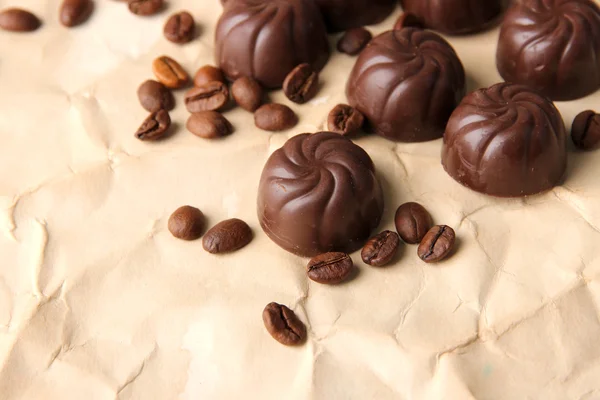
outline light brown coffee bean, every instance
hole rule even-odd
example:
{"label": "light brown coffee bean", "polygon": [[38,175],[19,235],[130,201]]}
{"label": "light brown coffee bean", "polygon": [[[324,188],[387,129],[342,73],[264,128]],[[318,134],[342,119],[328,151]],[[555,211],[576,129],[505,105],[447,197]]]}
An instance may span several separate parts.
{"label": "light brown coffee bean", "polygon": [[397,210],[395,216],[395,223],[396,229],[403,241],[409,244],[419,244],[423,238],[433,225],[433,221],[431,216],[427,210],[420,204],[414,202],[410,202],[401,205]]}
{"label": "light brown coffee bean", "polygon": [[372,238],[366,243],[361,252],[361,258],[366,264],[377,267],[382,266],[390,262],[396,253],[399,246],[400,241],[398,233],[387,230]]}
{"label": "light brown coffee bean", "polygon": [[393,27],[394,30],[400,30],[404,28],[410,27],[422,29],[425,27],[422,22],[418,17],[413,14],[409,13],[404,13],[399,16]]}
{"label": "light brown coffee bean", "polygon": [[215,81],[226,83],[226,80],[223,73],[221,69],[211,65],[206,65],[200,68],[199,68],[194,77],[194,86],[201,86],[207,83]]}
{"label": "light brown coffee bean", "polygon": [[189,131],[195,135],[205,139],[211,139],[220,138],[229,135],[233,129],[229,121],[221,114],[215,111],[205,111],[191,114],[187,121],[186,126]]}
{"label": "light brown coffee bean", "polygon": [[254,115],[255,125],[259,128],[268,131],[280,131],[289,129],[295,126],[298,121],[296,114],[290,108],[285,105],[276,103],[271,103],[260,106],[256,111]]}
{"label": "light brown coffee bean", "polygon": [[234,218],[220,222],[209,230],[204,236],[202,241],[203,247],[208,253],[217,254],[231,252],[239,249],[247,245],[252,239],[252,232],[249,226],[242,220]]}
{"label": "light brown coffee bean", "polygon": [[171,124],[170,116],[166,110],[161,109],[161,110],[154,112],[149,115],[138,129],[135,135],[137,139],[151,141],[160,139],[165,136]]}
{"label": "light brown coffee bean", "polygon": [[32,13],[26,10],[17,8],[9,8],[1,11],[0,14],[0,28],[7,31],[18,32],[28,32],[36,30],[40,27],[41,23],[39,19]]}
{"label": "light brown coffee bean", "polygon": [[307,334],[305,325],[299,319],[294,312],[284,305],[279,304],[272,302],[265,307],[262,316],[265,327],[271,336],[280,343],[288,346],[297,345],[303,343],[306,339]]}
{"label": "light brown coffee bean", "polygon": [[184,100],[187,110],[192,113],[204,111],[219,110],[229,102],[229,91],[226,85],[221,82],[213,81],[214,82],[209,82],[201,86],[190,89],[185,95]]}
{"label": "light brown coffee bean", "polygon": [[164,25],[163,32],[166,39],[174,43],[181,44],[190,42],[194,38],[195,22],[193,17],[188,11],[182,11],[171,16]]}
{"label": "light brown coffee bean", "polygon": [[169,111],[173,109],[174,105],[174,97],[170,90],[161,83],[153,80],[147,80],[139,86],[137,93],[140,103],[148,112],[154,112],[163,109]]}
{"label": "light brown coffee bean", "polygon": [[600,145],[600,115],[590,109],[577,115],[572,124],[571,133],[572,140],[576,147],[582,150],[592,150]]}
{"label": "light brown coffee bean", "polygon": [[352,273],[354,269],[354,265],[349,255],[341,252],[330,252],[315,257],[310,260],[307,266],[307,274],[310,279],[316,282],[324,284],[337,284],[347,279]]}
{"label": "light brown coffee bean", "polygon": [[168,221],[168,229],[174,237],[188,241],[198,239],[202,234],[204,228],[205,220],[203,213],[197,208],[187,205],[179,208],[172,213]]}
{"label": "light brown coffee bean", "polygon": [[156,14],[161,11],[164,5],[164,0],[129,0],[128,3],[129,10],[134,14],[142,16],[148,16]]}
{"label": "light brown coffee bean", "polygon": [[364,117],[362,113],[349,105],[339,104],[332,109],[328,116],[328,131],[335,132],[344,135],[350,135],[360,130],[364,122]]}
{"label": "light brown coffee bean", "polygon": [[350,55],[355,55],[361,52],[364,47],[371,41],[372,35],[369,31],[362,27],[358,27],[349,30],[344,33],[342,37],[338,40],[337,47],[338,51]]}
{"label": "light brown coffee bean", "polygon": [[314,97],[317,92],[319,84],[319,77],[317,72],[313,69],[311,65],[305,63],[299,65],[290,72],[286,77],[283,83],[283,90],[285,95],[292,101],[299,104],[305,103]]}
{"label": "light brown coffee bean", "polygon": [[417,250],[417,253],[420,258],[427,263],[431,263],[438,262],[446,258],[452,250],[455,240],[455,233],[453,229],[445,225],[439,225],[431,228],[427,233],[421,242]]}
{"label": "light brown coffee bean", "polygon": [[187,85],[189,81],[189,75],[178,62],[167,56],[162,56],[154,59],[152,66],[155,77],[156,76],[157,80],[164,84],[167,88],[176,89],[181,88]]}
{"label": "light brown coffee bean", "polygon": [[250,77],[241,77],[232,84],[231,90],[233,98],[239,106],[248,111],[253,112],[261,106],[263,97],[263,89],[257,81]]}
{"label": "light brown coffee bean", "polygon": [[91,0],[63,0],[59,12],[59,19],[62,25],[69,27],[73,27],[82,24],[88,19],[92,12],[94,5]]}

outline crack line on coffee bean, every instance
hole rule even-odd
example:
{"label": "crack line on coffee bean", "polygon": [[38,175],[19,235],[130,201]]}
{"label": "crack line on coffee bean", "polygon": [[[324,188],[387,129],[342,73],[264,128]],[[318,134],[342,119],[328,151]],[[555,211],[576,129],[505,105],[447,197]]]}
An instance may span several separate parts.
{"label": "crack line on coffee bean", "polygon": [[279,311],[279,315],[281,319],[284,323],[286,330],[293,334],[296,338],[296,340],[300,340],[300,335],[296,332],[290,324],[289,320],[285,315],[283,311],[283,307],[278,307]]}
{"label": "crack line on coffee bean", "polygon": [[436,234],[429,247],[428,252],[422,257],[425,261],[427,259],[433,254],[435,246],[440,238],[446,230],[446,226],[443,226]]}

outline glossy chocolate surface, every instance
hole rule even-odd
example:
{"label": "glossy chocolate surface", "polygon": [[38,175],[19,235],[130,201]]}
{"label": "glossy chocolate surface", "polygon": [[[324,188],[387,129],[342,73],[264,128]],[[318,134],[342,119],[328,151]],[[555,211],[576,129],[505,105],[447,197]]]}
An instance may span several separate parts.
{"label": "glossy chocolate surface", "polygon": [[586,96],[600,88],[600,8],[591,0],[519,0],[509,9],[502,24],[497,51],[497,66],[500,73],[506,81],[528,85],[554,100],[571,100]]}
{"label": "glossy chocolate surface", "polygon": [[368,122],[367,128],[389,139],[406,142],[426,141],[442,137],[448,118],[465,94],[465,73],[461,63],[452,47],[441,37],[435,33],[414,28],[384,32],[373,39],[361,53],[351,73],[346,89],[346,93],[350,104],[364,114]]}
{"label": "glossy chocolate surface", "polygon": [[320,8],[329,31],[334,32],[342,31],[348,29],[377,23],[383,20],[395,10],[397,6],[397,0],[315,0]]}
{"label": "glossy chocolate surface", "polygon": [[229,0],[224,6],[223,13],[217,25],[215,39],[216,60],[228,79],[233,80],[243,76],[252,77],[267,88],[280,88],[287,74],[299,64],[309,63],[318,71],[324,66],[329,56],[329,46],[325,26],[318,8],[313,0]]}
{"label": "glossy chocolate surface", "polygon": [[362,246],[379,223],[383,212],[383,194],[375,173],[373,162],[367,153],[349,139],[336,133],[321,132],[314,134],[302,134],[289,139],[284,146],[272,154],[265,165],[259,184],[257,210],[260,223],[266,234],[277,244],[288,251],[301,256],[312,256],[332,251],[352,252]]}
{"label": "glossy chocolate surface", "polygon": [[491,195],[503,197],[516,197],[534,194],[550,189],[558,184],[564,173],[566,166],[566,136],[564,123],[558,110],[548,99],[528,87],[516,84],[501,83],[486,89],[481,89],[468,95],[451,116],[445,133],[442,154],[442,163],[447,173],[460,183],[476,191]]}

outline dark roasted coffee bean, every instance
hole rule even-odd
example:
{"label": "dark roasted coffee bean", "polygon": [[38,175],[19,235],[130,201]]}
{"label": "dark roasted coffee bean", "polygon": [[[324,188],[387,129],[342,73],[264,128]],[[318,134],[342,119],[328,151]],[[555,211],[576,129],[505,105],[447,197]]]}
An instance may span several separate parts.
{"label": "dark roasted coffee bean", "polygon": [[252,78],[248,77],[241,77],[232,84],[231,90],[233,98],[239,106],[248,111],[253,112],[261,106],[262,102],[263,92],[262,88],[258,82]]}
{"label": "dark roasted coffee bean", "polygon": [[341,252],[330,252],[315,257],[310,260],[307,266],[307,273],[309,278],[316,282],[326,284],[337,284],[347,279],[352,273],[354,269],[354,265],[349,255]]}
{"label": "dark roasted coffee bean", "polygon": [[67,27],[71,27],[79,25],[86,21],[90,16],[94,6],[92,0],[63,0],[59,12],[59,17],[61,24]]}
{"label": "dark roasted coffee bean", "polygon": [[361,27],[360,27],[347,30],[339,40],[337,44],[337,48],[339,52],[345,53],[349,55],[355,55],[361,52],[364,47],[371,41],[372,35],[369,31]]}
{"label": "dark roasted coffee bean", "polygon": [[153,80],[147,80],[139,86],[137,93],[140,103],[148,112],[154,112],[163,109],[169,111],[173,109],[174,105],[174,97],[170,90],[161,83]]}
{"label": "dark roasted coffee bean", "polygon": [[255,125],[259,128],[268,131],[280,131],[289,129],[296,125],[298,121],[296,114],[288,107],[284,105],[276,103],[271,103],[261,106],[256,110],[254,115]]}
{"label": "dark roasted coffee bean", "polygon": [[152,66],[154,74],[159,81],[169,88],[174,89],[182,88],[187,85],[189,81],[189,77],[187,73],[178,62],[167,56],[162,56],[154,59]]}
{"label": "dark roasted coffee bean", "polygon": [[299,104],[303,104],[313,98],[318,89],[319,81],[318,73],[308,64],[304,63],[299,65],[290,72],[286,77],[283,83],[283,90],[286,96],[292,101]]}
{"label": "dark roasted coffee bean", "polygon": [[396,253],[400,242],[398,233],[387,230],[372,238],[366,243],[361,252],[361,258],[366,264],[377,267],[382,266],[390,262]]}
{"label": "dark roasted coffee bean", "polygon": [[192,113],[188,119],[186,126],[189,131],[195,135],[207,139],[213,139],[223,137],[229,135],[233,129],[229,121],[221,114],[215,111],[202,111],[204,112]]}
{"label": "dark roasted coffee bean", "polygon": [[422,260],[428,263],[432,263],[440,261],[447,257],[452,250],[455,240],[455,233],[453,229],[445,225],[437,225],[430,229],[425,236],[418,247],[417,254]]}
{"label": "dark roasted coffee bean", "polygon": [[17,8],[8,8],[0,12],[0,28],[7,31],[20,32],[29,32],[38,29],[41,24],[40,20],[35,15],[28,11]]}
{"label": "dark roasted coffee bean", "polygon": [[168,221],[168,229],[174,237],[184,240],[194,240],[199,238],[202,234],[204,227],[205,221],[203,213],[198,208],[187,205],[179,208],[173,212]]}
{"label": "dark roasted coffee bean", "polygon": [[573,142],[577,148],[584,150],[590,150],[596,148],[600,143],[600,114],[595,113],[594,111],[589,110],[581,113],[576,117],[572,125],[571,134]]}
{"label": "dark roasted coffee bean", "polygon": [[395,216],[395,223],[396,229],[403,241],[409,244],[419,244],[423,238],[433,225],[432,217],[424,207],[417,203],[410,202],[401,205],[397,210]]}
{"label": "dark roasted coffee bean", "polygon": [[221,69],[210,65],[206,65],[198,69],[194,77],[194,86],[201,86],[205,84],[213,81],[217,81],[221,82],[226,83],[224,75]]}
{"label": "dark roasted coffee bean", "polygon": [[223,221],[211,228],[203,237],[203,248],[208,252],[214,254],[224,253],[234,251],[247,245],[252,240],[252,232],[249,226],[242,220],[235,218]]}
{"label": "dark roasted coffee bean", "polygon": [[164,0],[129,0],[128,3],[129,10],[133,13],[137,15],[144,16],[148,16],[153,15],[161,11],[164,4]]}
{"label": "dark roasted coffee bean", "polygon": [[226,85],[221,82],[213,81],[198,87],[194,87],[185,94],[184,100],[187,110],[192,113],[204,111],[218,110],[228,103],[229,99],[229,91]]}
{"label": "dark roasted coffee bean", "polygon": [[170,16],[164,26],[163,31],[165,38],[174,43],[181,44],[187,43],[193,39],[195,26],[195,22],[192,15],[189,12],[183,11]]}
{"label": "dark roasted coffee bean", "polygon": [[332,109],[328,116],[327,122],[329,131],[339,133],[343,135],[348,135],[360,130],[364,122],[364,117],[362,113],[349,105],[339,104]]}
{"label": "dark roasted coffee bean", "polygon": [[265,327],[271,336],[280,343],[288,346],[302,344],[306,339],[307,334],[305,325],[299,319],[292,310],[285,306],[272,302],[265,307],[262,316]]}
{"label": "dark roasted coffee bean", "polygon": [[400,30],[407,27],[420,28],[420,29],[424,28],[423,24],[414,14],[408,13],[404,13],[399,16],[393,27],[394,30]]}
{"label": "dark roasted coffee bean", "polygon": [[167,111],[161,109],[161,110],[154,112],[149,115],[138,129],[134,136],[141,140],[157,140],[161,138],[166,134],[169,127],[170,127],[171,121],[170,117]]}

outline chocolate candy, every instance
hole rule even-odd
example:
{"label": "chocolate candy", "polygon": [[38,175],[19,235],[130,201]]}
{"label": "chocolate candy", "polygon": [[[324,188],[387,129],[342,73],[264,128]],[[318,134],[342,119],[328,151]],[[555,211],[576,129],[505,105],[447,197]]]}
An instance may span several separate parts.
{"label": "chocolate candy", "polygon": [[498,71],[507,82],[519,83],[528,85],[554,100],[571,100],[583,97],[600,88],[600,8],[591,0],[521,0],[513,5],[508,11],[502,24],[497,51],[497,63]]}
{"label": "chocolate candy", "polygon": [[473,33],[483,30],[496,20],[504,8],[505,0],[400,0],[404,11],[413,15],[427,28],[454,35]]}
{"label": "chocolate candy", "polygon": [[301,256],[312,256],[333,251],[351,252],[361,247],[369,237],[373,229],[378,226],[383,210],[383,196],[380,184],[376,177],[373,162],[367,153],[348,138],[332,132],[322,132],[314,134],[302,134],[289,139],[282,148],[274,152],[265,165],[259,185],[257,207],[260,224],[267,235],[277,244],[286,250]]}
{"label": "chocolate candy", "polygon": [[243,76],[252,77],[264,87],[272,89],[281,87],[286,75],[299,64],[309,63],[317,72],[324,66],[329,56],[329,48],[325,25],[317,7],[312,0],[234,0],[225,4],[223,13],[217,25],[215,38],[216,60],[228,79],[233,80]]}
{"label": "chocolate candy", "polygon": [[447,173],[460,183],[476,191],[495,196],[512,197],[531,195],[550,189],[560,181],[566,168],[566,136],[564,123],[558,110],[548,99],[527,86],[507,83],[500,83],[486,89],[481,89],[468,95],[451,116],[445,133],[442,154],[442,163]]}
{"label": "chocolate candy", "polygon": [[327,27],[330,32],[336,32],[346,30],[351,28],[374,24],[380,22],[390,15],[397,6],[396,0],[315,0],[320,8],[325,20]]}
{"label": "chocolate candy", "polygon": [[465,73],[462,65],[453,49],[443,38],[431,31],[425,31],[415,28],[406,28],[401,30],[389,31],[375,37],[361,53],[352,71],[347,85],[346,92],[350,104],[364,114],[368,123],[366,128],[389,139],[406,142],[426,141],[442,137],[447,120],[464,95],[465,91]]}

